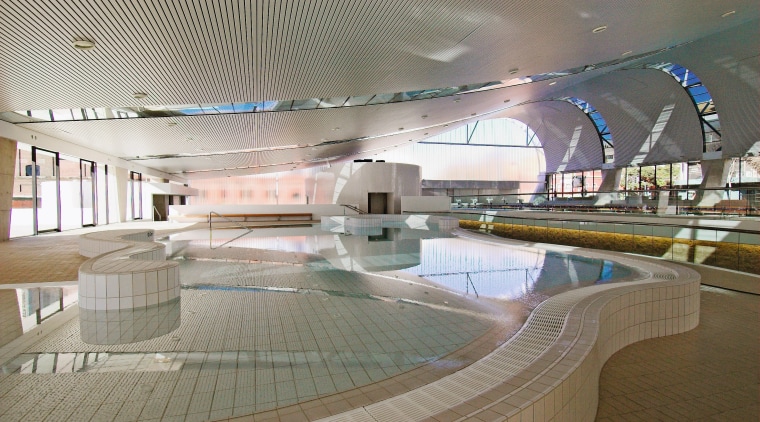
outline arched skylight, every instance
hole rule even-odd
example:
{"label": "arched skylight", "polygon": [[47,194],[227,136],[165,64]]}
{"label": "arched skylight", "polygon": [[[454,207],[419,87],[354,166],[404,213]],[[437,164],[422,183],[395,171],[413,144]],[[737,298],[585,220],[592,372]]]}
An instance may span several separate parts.
{"label": "arched skylight", "polygon": [[672,63],[664,62],[663,63],[647,64],[643,65],[644,68],[655,69],[660,70],[670,75],[684,88],[691,98],[699,116],[702,124],[703,140],[703,152],[721,151],[721,138],[719,117],[713,100],[707,89],[699,78],[694,73],[680,65]]}
{"label": "arched skylight", "polygon": [[604,163],[610,163],[614,161],[614,145],[612,135],[604,118],[592,105],[585,101],[576,97],[561,97],[556,100],[571,102],[587,115],[594,125],[598,133],[604,152]]}

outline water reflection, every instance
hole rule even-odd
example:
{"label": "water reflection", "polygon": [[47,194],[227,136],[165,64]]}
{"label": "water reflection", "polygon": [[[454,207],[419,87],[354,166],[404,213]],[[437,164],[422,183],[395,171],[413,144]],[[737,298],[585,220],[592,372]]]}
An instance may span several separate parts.
{"label": "water reflection", "polygon": [[175,299],[156,305],[136,309],[104,310],[98,310],[80,309],[80,330],[82,341],[92,344],[123,344],[147,340],[168,334],[180,327],[180,297]]}
{"label": "water reflection", "polygon": [[434,281],[453,290],[477,296],[485,296],[508,300],[514,300],[530,293],[555,294],[561,291],[592,284],[623,279],[632,275],[632,270],[614,262],[565,254],[538,249],[509,247],[486,244],[465,239],[427,239],[422,241],[420,265],[403,271]]}

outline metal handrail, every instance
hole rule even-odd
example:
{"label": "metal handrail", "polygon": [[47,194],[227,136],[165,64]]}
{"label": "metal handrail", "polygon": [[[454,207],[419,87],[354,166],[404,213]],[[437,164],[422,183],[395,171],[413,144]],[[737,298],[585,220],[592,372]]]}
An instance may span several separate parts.
{"label": "metal handrail", "polygon": [[218,248],[222,247],[227,244],[244,236],[248,234],[254,230],[246,226],[239,224],[235,221],[229,218],[214,211],[210,211],[208,216],[209,230],[209,245],[210,249],[216,249],[212,247],[213,232],[212,219],[212,214],[224,219],[238,227],[243,229],[247,231],[247,232],[232,239],[228,241],[217,247]]}
{"label": "metal handrail", "polygon": [[249,227],[239,224],[235,221],[225,216],[214,211],[210,211],[208,217],[209,228],[211,231],[212,227],[212,214],[213,214],[231,223],[232,223],[238,227],[241,228],[248,230],[250,228]]}
{"label": "metal handrail", "polygon": [[153,205],[153,209],[154,213],[158,215],[159,217],[159,221],[163,221],[163,217],[155,205]]}
{"label": "metal handrail", "polygon": [[366,214],[368,213],[364,211],[355,206],[348,204],[339,204],[342,206],[358,213],[359,214]]}

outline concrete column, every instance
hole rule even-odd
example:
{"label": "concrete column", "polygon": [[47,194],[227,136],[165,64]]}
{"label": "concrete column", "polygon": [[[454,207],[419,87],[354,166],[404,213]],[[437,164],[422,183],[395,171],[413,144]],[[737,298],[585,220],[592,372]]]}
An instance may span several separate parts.
{"label": "concrete column", "polygon": [[704,192],[703,189],[716,188],[721,189],[725,187],[727,182],[731,164],[731,159],[719,160],[701,160],[702,181],[700,185],[700,189],[697,193],[695,200],[696,205],[702,207],[712,207],[723,199],[723,191],[712,191]]}
{"label": "concrete column", "polygon": [[[602,170],[602,181],[598,190],[604,192],[615,192],[619,190],[619,185],[623,170],[622,168],[615,168],[611,169]],[[611,193],[601,193],[598,194],[594,203],[597,206],[609,204],[614,199],[615,195]]]}
{"label": "concrete column", "polygon": [[16,141],[0,137],[0,241],[8,241],[10,234],[12,200],[14,181],[15,159],[17,152],[17,145]]}

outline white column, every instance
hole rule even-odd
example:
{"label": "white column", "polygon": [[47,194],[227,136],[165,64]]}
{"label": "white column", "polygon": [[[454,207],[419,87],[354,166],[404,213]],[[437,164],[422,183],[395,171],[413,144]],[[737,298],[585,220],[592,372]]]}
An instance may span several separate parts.
{"label": "white column", "polygon": [[0,137],[0,241],[8,241],[10,234],[12,201],[14,181],[15,159],[17,152],[17,145],[16,141],[9,139]]}

